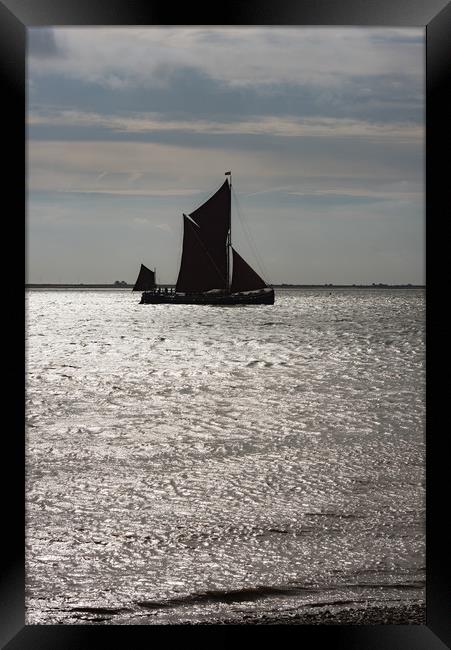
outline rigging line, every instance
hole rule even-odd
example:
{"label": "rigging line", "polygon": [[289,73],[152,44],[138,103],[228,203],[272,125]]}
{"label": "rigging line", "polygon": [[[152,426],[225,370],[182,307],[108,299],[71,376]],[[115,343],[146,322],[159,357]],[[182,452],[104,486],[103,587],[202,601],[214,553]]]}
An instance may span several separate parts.
{"label": "rigging line", "polygon": [[[193,227],[193,231],[197,239],[203,248],[211,262],[215,268],[220,279],[225,283],[226,279],[222,274],[220,270],[211,256],[208,250],[200,237],[197,233]],[[199,228],[199,226],[191,219],[197,228]]]}
{"label": "rigging line", "polygon": [[232,192],[234,199],[236,210],[238,216],[248,243],[256,259],[259,270],[261,274],[263,279],[267,284],[271,284],[268,280],[269,276],[262,260],[253,241],[249,230],[247,225],[242,216],[235,191],[233,190]]}

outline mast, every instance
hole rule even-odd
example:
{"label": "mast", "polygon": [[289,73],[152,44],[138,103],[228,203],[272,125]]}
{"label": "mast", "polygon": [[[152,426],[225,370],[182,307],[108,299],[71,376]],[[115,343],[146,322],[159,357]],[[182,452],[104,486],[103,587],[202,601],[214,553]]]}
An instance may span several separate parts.
{"label": "mast", "polygon": [[229,182],[230,194],[230,206],[228,226],[228,231],[226,243],[226,264],[227,268],[226,277],[226,293],[230,293],[231,288],[230,267],[230,260],[231,238],[231,200],[232,180],[232,176],[231,171],[225,173],[226,176],[230,176]]}

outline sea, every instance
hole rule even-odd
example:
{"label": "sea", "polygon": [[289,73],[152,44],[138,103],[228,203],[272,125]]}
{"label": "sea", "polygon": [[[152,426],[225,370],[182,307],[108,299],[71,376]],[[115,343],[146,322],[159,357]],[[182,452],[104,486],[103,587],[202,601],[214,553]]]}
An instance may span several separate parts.
{"label": "sea", "polygon": [[423,623],[425,596],[425,290],[420,288],[323,288],[277,289],[274,306],[139,305],[140,294],[129,290],[26,290],[26,624],[157,625],[295,623],[353,620],[352,616],[376,613],[375,623],[410,623],[410,611]]}

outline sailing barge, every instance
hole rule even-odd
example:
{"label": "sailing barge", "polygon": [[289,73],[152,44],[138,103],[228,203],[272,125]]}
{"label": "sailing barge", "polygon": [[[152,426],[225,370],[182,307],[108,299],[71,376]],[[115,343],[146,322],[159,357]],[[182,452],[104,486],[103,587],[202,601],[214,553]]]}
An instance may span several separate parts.
{"label": "sailing barge", "polygon": [[214,305],[274,305],[274,289],[265,282],[239,254],[231,244],[231,173],[227,171],[230,181],[227,178],[217,192],[192,213],[183,216],[184,233],[181,262],[175,290],[164,289],[155,285],[155,272],[142,265],[133,291],[143,291],[140,304],[191,304]]}

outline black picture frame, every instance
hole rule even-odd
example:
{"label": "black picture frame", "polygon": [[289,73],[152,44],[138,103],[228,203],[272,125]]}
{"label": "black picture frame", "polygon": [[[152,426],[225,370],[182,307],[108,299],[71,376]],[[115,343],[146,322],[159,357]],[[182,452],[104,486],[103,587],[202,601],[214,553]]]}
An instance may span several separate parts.
{"label": "black picture frame", "polygon": [[[245,641],[271,636],[279,641],[288,632],[297,644],[320,644],[350,650],[432,650],[451,647],[451,628],[449,562],[449,537],[444,531],[448,514],[441,501],[447,494],[448,460],[443,448],[447,425],[437,419],[438,407],[446,401],[444,389],[430,383],[430,359],[438,354],[441,334],[446,326],[431,305],[430,295],[440,278],[437,268],[441,253],[430,254],[435,227],[445,221],[449,179],[439,157],[448,130],[449,102],[446,96],[446,74],[451,58],[451,6],[444,0],[336,0],[281,0],[271,3],[266,0],[231,2],[210,9],[205,3],[178,5],[174,9],[169,3],[131,0],[0,0],[0,49],[3,125],[10,142],[2,148],[7,161],[4,173],[4,222],[7,234],[3,245],[14,253],[13,276],[4,285],[7,333],[3,343],[13,352],[4,363],[8,392],[3,407],[10,419],[3,431],[3,474],[6,478],[2,503],[6,511],[2,536],[4,564],[0,587],[0,643],[9,650],[100,647],[112,644],[133,648],[148,647],[162,635],[166,643],[181,633],[182,643],[198,641],[199,632],[218,643],[239,639]],[[26,206],[25,72],[27,27],[36,26],[92,25],[320,25],[426,27],[427,98],[426,131],[427,136],[426,159],[427,326],[428,381],[426,394],[427,414],[426,492],[427,548],[426,625],[314,626],[173,626],[25,625],[24,511],[24,469],[25,317],[24,298],[12,278],[25,278]]]}

